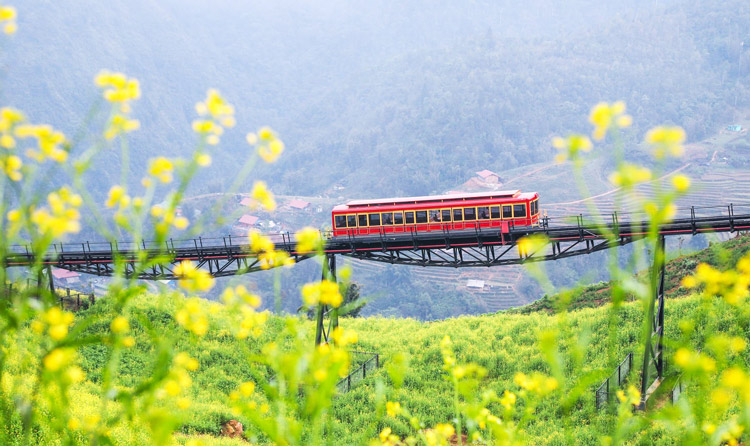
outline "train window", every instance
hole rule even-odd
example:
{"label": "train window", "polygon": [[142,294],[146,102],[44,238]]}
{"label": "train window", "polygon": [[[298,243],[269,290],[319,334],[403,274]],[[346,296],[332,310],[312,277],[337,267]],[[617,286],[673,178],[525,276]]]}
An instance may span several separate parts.
{"label": "train window", "polygon": [[416,211],[416,222],[419,223],[427,223],[427,211]]}
{"label": "train window", "polygon": [[500,209],[500,207],[498,206],[493,206],[490,208],[491,212],[491,218],[493,219],[497,219],[501,218]]}
{"label": "train window", "polygon": [[350,227],[357,227],[356,215],[347,215],[347,226]]}
{"label": "train window", "polygon": [[371,213],[373,214],[369,214],[369,225],[372,226],[379,226],[380,224],[380,214],[378,213]]}
{"label": "train window", "polygon": [[413,224],[415,223],[414,216],[414,212],[408,211],[410,212],[405,212],[405,223],[408,224]]}
{"label": "train window", "polygon": [[335,219],[335,224],[336,228],[345,228],[346,226],[346,217],[343,215],[337,215],[333,218]]}
{"label": "train window", "polygon": [[471,207],[473,208],[464,208],[464,217],[466,221],[475,220],[476,220],[476,208]]}
{"label": "train window", "polygon": [[450,209],[445,209],[441,211],[442,215],[442,221],[445,222],[450,222],[451,220],[451,213]]}
{"label": "train window", "polygon": [[534,215],[538,214],[538,200],[534,200],[532,203],[532,215]]}
{"label": "train window", "polygon": [[512,207],[509,205],[504,205],[503,208],[503,217],[504,219],[508,219],[513,217],[512,212]]}
{"label": "train window", "polygon": [[360,227],[366,227],[367,225],[367,215],[365,214],[358,214],[358,222]]}
{"label": "train window", "polygon": [[393,213],[382,213],[382,224],[385,225],[392,225],[393,223]]}
{"label": "train window", "polygon": [[403,213],[401,212],[394,212],[394,224],[400,225],[403,224]]}
{"label": "train window", "polygon": [[457,221],[463,221],[463,216],[462,209],[458,208],[459,209],[453,209],[453,221],[459,222]]}
{"label": "train window", "polygon": [[432,222],[441,222],[440,210],[430,210],[429,213],[429,221]]}
{"label": "train window", "polygon": [[526,205],[524,204],[515,204],[514,206],[513,204],[514,217],[517,218],[522,217],[526,217]]}
{"label": "train window", "polygon": [[482,220],[491,218],[490,217],[489,211],[489,207],[478,207],[477,210],[478,218]]}

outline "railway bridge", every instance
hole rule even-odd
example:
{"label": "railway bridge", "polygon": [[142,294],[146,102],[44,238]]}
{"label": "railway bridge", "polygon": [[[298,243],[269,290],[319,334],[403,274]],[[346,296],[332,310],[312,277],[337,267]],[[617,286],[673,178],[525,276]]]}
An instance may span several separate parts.
{"label": "railway bridge", "polygon": [[[554,260],[606,250],[631,243],[655,235],[658,239],[651,282],[654,294],[648,316],[653,331],[642,368],[642,394],[645,398],[663,377],[664,289],[664,238],[670,236],[745,231],[750,230],[750,204],[730,204],[718,206],[694,207],[686,209],[669,222],[652,229],[643,215],[613,213],[605,216],[588,217],[583,215],[557,218],[543,218],[538,227],[482,228],[478,225],[472,229],[376,234],[351,236],[325,236],[323,277],[336,281],[336,256],[341,255],[365,260],[398,264],[438,267],[485,267]],[[261,270],[261,262],[248,244],[247,237],[200,238],[185,240],[169,240],[157,244],[153,242],[56,243],[40,258],[28,246],[18,245],[12,247],[6,259],[6,267],[40,265],[102,276],[111,276],[116,272],[116,263],[124,267],[124,275],[148,280],[175,279],[174,266],[183,260],[191,260],[215,277],[231,276]],[[327,342],[332,329],[338,325],[338,309],[328,311],[321,306],[317,314],[316,343]],[[277,250],[284,250],[297,262],[313,257],[316,253],[298,252],[293,235],[289,233],[269,235]],[[545,236],[546,244],[529,249],[518,241],[533,235]],[[329,315],[328,328],[323,321]]]}

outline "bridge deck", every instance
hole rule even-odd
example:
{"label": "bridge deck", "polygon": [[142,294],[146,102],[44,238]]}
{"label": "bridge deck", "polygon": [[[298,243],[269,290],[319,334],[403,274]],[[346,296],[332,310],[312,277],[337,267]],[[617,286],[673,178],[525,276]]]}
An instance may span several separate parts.
{"label": "bridge deck", "polygon": [[[636,220],[621,221],[622,216],[615,213],[605,217],[591,218],[580,216],[557,219],[547,219],[538,227],[515,227],[504,233],[497,228],[450,231],[411,232],[396,234],[385,233],[365,236],[326,237],[325,248],[327,254],[339,254],[371,261],[428,266],[467,267],[502,265],[551,260],[586,254],[626,244],[646,237],[649,231],[648,222]],[[182,260],[192,260],[216,277],[261,270],[256,254],[251,251],[244,237],[224,237],[211,239],[170,240],[159,245],[149,242],[56,244],[40,259],[41,263],[69,270],[98,275],[114,275],[116,262],[122,262],[126,275],[135,275],[144,279],[162,279],[175,278],[171,267]],[[689,216],[681,217],[660,226],[658,232],[663,236],[688,235],[711,232],[730,232],[750,230],[750,205],[730,205],[718,207],[691,208]],[[297,262],[309,258],[312,253],[297,252],[292,233],[269,235],[277,249],[287,251]],[[7,267],[25,266],[35,263],[36,257],[28,246],[16,245],[6,259]],[[550,243],[536,252],[520,252],[516,247],[518,240],[531,234],[541,234],[548,238]],[[140,263],[143,258],[162,261],[153,261],[146,267]]]}

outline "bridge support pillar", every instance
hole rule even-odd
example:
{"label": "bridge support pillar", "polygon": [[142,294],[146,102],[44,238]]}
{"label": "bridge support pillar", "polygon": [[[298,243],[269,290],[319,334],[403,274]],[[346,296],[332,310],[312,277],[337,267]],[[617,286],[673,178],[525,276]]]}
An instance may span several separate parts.
{"label": "bridge support pillar", "polygon": [[665,299],[664,292],[665,270],[665,237],[660,235],[654,251],[654,260],[650,276],[651,299],[649,304],[648,319],[648,327],[650,332],[646,340],[641,375],[641,400],[640,409],[645,410],[648,399],[656,392],[664,377],[663,339],[664,331],[664,319]]}
{"label": "bridge support pillar", "polygon": [[[316,346],[322,343],[328,343],[333,330],[338,326],[338,308],[334,307],[329,310],[326,306],[319,302],[317,312],[317,317],[315,341]],[[334,254],[326,254],[324,260],[322,271],[322,280],[329,280],[337,284],[336,271],[336,259]],[[328,328],[325,327],[324,318],[330,312]]]}

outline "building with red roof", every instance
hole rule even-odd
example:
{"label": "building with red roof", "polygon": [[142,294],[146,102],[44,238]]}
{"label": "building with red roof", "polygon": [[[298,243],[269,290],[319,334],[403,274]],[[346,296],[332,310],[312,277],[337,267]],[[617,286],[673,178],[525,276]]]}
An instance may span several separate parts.
{"label": "building with red roof", "polygon": [[489,170],[486,169],[475,173],[486,183],[499,184],[500,182],[500,178],[498,174]]}
{"label": "building with red roof", "polygon": [[52,267],[52,274],[55,279],[62,282],[66,284],[72,284],[80,282],[80,274],[76,272],[58,268]]}
{"label": "building with red roof", "polygon": [[303,200],[297,199],[293,199],[289,204],[290,207],[296,209],[303,210],[307,208],[310,204],[310,203]]}

